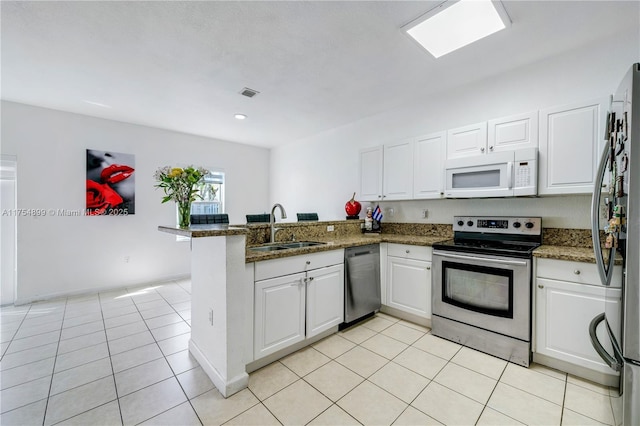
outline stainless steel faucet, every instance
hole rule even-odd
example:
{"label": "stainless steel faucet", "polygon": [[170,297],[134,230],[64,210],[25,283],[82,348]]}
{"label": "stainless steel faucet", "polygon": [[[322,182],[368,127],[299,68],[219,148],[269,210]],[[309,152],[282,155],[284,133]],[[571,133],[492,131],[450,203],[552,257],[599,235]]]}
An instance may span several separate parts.
{"label": "stainless steel faucet", "polygon": [[278,209],[279,207],[281,215],[281,219],[286,219],[287,217],[286,212],[281,204],[277,203],[272,207],[272,208],[270,216],[270,222],[271,234],[270,241],[271,243],[275,242],[275,236],[276,232],[281,228],[278,228],[274,227],[275,223],[275,217],[274,213],[277,207]]}

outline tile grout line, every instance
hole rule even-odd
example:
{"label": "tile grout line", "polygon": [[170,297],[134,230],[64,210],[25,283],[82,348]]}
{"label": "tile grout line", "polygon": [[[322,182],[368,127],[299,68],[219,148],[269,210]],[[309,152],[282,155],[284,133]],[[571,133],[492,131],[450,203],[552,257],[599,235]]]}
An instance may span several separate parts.
{"label": "tile grout line", "polygon": [[54,378],[55,366],[57,362],[62,333],[62,329],[64,324],[64,316],[66,312],[67,302],[68,304],[68,298],[65,298],[62,321],[60,327],[60,331],[58,339],[58,343],[56,349],[56,353],[51,373],[51,377],[49,385],[49,389],[47,395],[42,421],[42,425],[44,426],[48,411],[49,407],[49,403],[51,396],[51,392]]}
{"label": "tile grout line", "polygon": [[[111,369],[112,375],[111,375],[113,383],[115,395],[115,400],[117,404],[120,418],[121,425],[124,425],[124,422],[122,414],[122,410],[120,404],[120,398],[119,398],[117,385],[115,377],[115,372],[113,366],[113,362],[112,358],[111,349],[109,345],[109,339],[107,333],[107,327],[103,309],[102,298],[100,297],[100,293],[98,293],[98,300],[100,307],[100,311],[103,323],[104,329],[105,339],[105,343],[107,348],[107,352]],[[93,409],[98,407],[94,407]]]}
{"label": "tile grout line", "polygon": [[[111,400],[97,406],[93,407],[81,412],[75,414],[70,417],[61,420],[55,423],[56,424],[69,420],[86,413],[97,408],[101,407],[114,401],[115,400]],[[109,376],[105,376],[71,388],[57,394],[55,395],[61,395],[68,391],[72,390],[103,379]],[[79,365],[62,371],[68,371],[72,369],[98,361],[106,358],[107,357],[92,361],[86,362]],[[111,359],[108,344],[106,338],[106,329],[102,329],[105,335],[105,343],[107,347],[108,355],[111,365]],[[103,320],[103,326],[104,324],[104,317],[102,311],[102,306],[100,302],[99,294],[98,292],[97,296],[100,307],[100,313]],[[86,347],[77,349],[72,351],[66,353],[70,353],[90,347],[98,345],[102,343],[99,343],[95,345],[90,345]],[[75,336],[74,338],[84,336],[83,335],[79,336]],[[112,368],[112,372],[111,376],[114,377]],[[117,399],[117,388],[116,391],[116,401]],[[56,363],[57,361],[58,355],[56,355]],[[65,315],[66,313],[66,304],[65,306]],[[64,317],[63,319],[63,326],[64,324]],[[100,332],[99,331],[93,332],[95,333]],[[94,333],[88,333],[89,335]],[[54,366],[54,372],[55,370],[55,364]],[[50,388],[49,394],[50,394],[51,390]],[[101,320],[96,320],[96,322]],[[114,387],[115,389],[115,382]],[[51,397],[52,395],[48,396]]]}
{"label": "tile grout line", "polygon": [[[155,343],[158,347],[164,359],[172,373],[174,378],[178,384],[186,399],[201,424],[204,424],[192,403],[183,386],[173,368],[169,362],[166,355],[160,346],[155,336],[151,331],[145,319],[142,315],[142,311],[140,311],[138,305],[132,297],[132,301],[135,306],[137,311],[141,316],[144,323],[152,337]],[[160,297],[178,316],[182,317],[164,297],[161,293],[154,289],[154,290]],[[142,421],[141,423],[147,421],[156,417],[168,411],[173,409],[182,404],[182,403],[175,406],[171,407],[166,410],[151,417]],[[146,388],[160,382],[155,383],[145,387]],[[145,389],[143,388],[131,393],[132,394],[140,390]],[[188,323],[190,331],[192,326]],[[174,336],[170,338],[177,337],[178,336]],[[189,292],[190,298],[191,296]],[[115,374],[114,377],[115,380]],[[122,417],[122,411],[121,414]]]}

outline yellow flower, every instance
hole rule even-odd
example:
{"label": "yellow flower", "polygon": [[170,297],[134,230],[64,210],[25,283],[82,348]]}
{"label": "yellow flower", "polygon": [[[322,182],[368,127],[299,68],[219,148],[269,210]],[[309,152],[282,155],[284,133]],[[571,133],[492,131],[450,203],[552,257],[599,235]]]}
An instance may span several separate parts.
{"label": "yellow flower", "polygon": [[167,177],[174,178],[181,175],[183,173],[183,169],[181,168],[173,168]]}

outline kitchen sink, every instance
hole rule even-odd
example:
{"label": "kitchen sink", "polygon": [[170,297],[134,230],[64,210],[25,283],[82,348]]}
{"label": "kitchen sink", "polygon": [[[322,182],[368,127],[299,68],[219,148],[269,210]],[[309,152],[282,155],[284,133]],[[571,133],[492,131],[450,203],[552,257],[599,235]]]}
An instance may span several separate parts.
{"label": "kitchen sink", "polygon": [[269,251],[292,249],[309,247],[327,244],[321,242],[301,241],[299,242],[293,242],[273,243],[266,245],[259,246],[253,247],[249,247],[250,250],[259,251],[264,251],[271,252]]}
{"label": "kitchen sink", "polygon": [[280,247],[291,248],[299,248],[315,246],[319,245],[323,245],[326,243],[316,242],[303,241],[301,242],[297,242],[283,243],[279,245]]}
{"label": "kitchen sink", "polygon": [[286,248],[287,247],[275,246],[270,245],[268,246],[263,246],[253,247],[249,247],[250,250],[259,251],[266,251],[285,250]]}

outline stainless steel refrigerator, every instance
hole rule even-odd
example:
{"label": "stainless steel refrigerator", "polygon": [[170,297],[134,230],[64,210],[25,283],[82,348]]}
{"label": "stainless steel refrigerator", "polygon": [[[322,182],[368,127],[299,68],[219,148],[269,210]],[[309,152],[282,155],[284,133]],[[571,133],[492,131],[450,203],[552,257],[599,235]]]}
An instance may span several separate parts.
{"label": "stainless steel refrigerator", "polygon": [[[620,395],[615,395],[612,401],[616,425],[635,426],[640,425],[640,210],[640,64],[635,63],[624,77],[612,99],[607,126],[607,145],[603,151],[598,171],[600,185],[595,185],[592,203],[592,231],[595,253],[602,284],[610,288],[622,288],[621,304],[606,304],[619,307],[606,311],[592,320],[589,330],[593,346],[609,366],[620,373]],[[598,325],[605,327],[611,343],[612,353],[607,351],[596,335]],[[616,262],[623,266],[622,283],[612,282],[612,275]]]}

